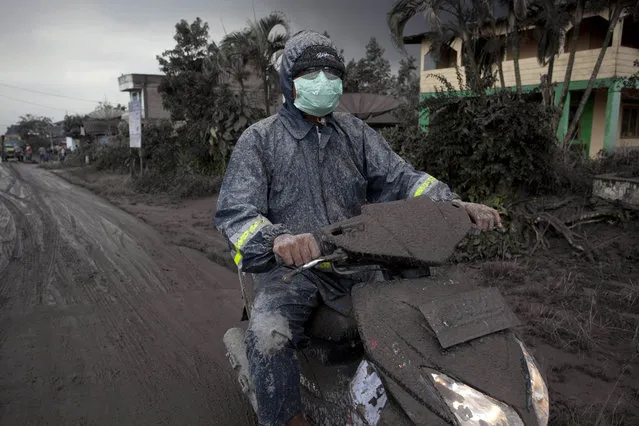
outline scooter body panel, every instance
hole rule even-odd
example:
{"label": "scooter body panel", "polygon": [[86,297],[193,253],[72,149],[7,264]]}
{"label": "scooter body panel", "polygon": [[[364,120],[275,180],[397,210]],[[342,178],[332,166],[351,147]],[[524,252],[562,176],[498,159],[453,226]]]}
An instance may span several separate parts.
{"label": "scooter body panel", "polygon": [[[442,298],[448,294],[452,296],[477,288],[471,283],[458,281],[452,276],[440,275],[435,277],[360,284],[352,290],[354,311],[367,356],[376,366],[384,378],[390,379],[406,391],[409,397],[448,422],[454,423],[452,413],[433,384],[432,372],[442,373],[493,398],[515,409],[525,424],[537,424],[534,411],[529,405],[529,381],[524,356],[516,336],[510,329],[494,332],[445,349],[419,308],[435,298]],[[399,398],[400,405],[408,412],[415,412],[408,406],[414,406],[415,401]],[[481,321],[481,319],[469,319],[469,321]],[[418,424],[416,417],[412,419]]]}

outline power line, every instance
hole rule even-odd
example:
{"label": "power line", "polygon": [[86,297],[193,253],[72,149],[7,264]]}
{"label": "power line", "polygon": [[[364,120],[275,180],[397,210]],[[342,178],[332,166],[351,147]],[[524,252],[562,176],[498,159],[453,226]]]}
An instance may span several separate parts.
{"label": "power line", "polygon": [[100,101],[91,100],[74,97],[64,95],[56,94],[49,92],[40,91],[21,87],[8,84],[4,83],[0,83],[1,86],[9,87],[12,88],[29,92],[51,96],[73,100],[75,100],[93,103],[100,103]]}
{"label": "power line", "polygon": [[49,106],[37,103],[15,98],[2,94],[0,94],[0,97],[3,97],[12,100],[25,103],[34,105],[46,108],[53,109],[61,111],[67,112],[70,110],[61,108]]}

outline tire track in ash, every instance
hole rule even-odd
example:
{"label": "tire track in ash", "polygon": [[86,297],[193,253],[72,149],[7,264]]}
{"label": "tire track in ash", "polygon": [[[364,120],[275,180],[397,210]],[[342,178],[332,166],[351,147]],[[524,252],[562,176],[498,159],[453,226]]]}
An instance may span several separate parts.
{"label": "tire track in ash", "polygon": [[[2,291],[8,302],[2,310],[0,325],[2,332],[2,347],[0,353],[0,366],[4,369],[3,385],[10,384],[12,378],[20,377],[27,385],[26,389],[14,389],[9,395],[2,391],[2,412],[14,401],[18,400],[26,394],[31,394],[35,400],[47,400],[48,394],[47,387],[39,384],[40,376],[37,371],[55,371],[55,366],[51,358],[39,355],[33,343],[37,341],[40,348],[48,348],[55,344],[52,333],[38,333],[32,328],[25,329],[21,319],[37,316],[38,307],[42,305],[43,299],[42,295],[47,282],[47,270],[41,266],[52,265],[57,250],[44,251],[44,241],[55,241],[54,235],[55,229],[42,221],[46,217],[39,207],[38,200],[33,197],[33,193],[23,186],[22,179],[13,166],[3,168],[2,175],[4,182],[9,178],[9,185],[0,185],[0,196],[4,204],[11,212],[16,224],[16,252],[12,260],[2,272]],[[25,412],[17,412],[15,419],[20,422],[28,421]],[[17,352],[25,342],[27,346],[25,351]],[[11,332],[20,329],[24,330],[18,336]],[[39,417],[38,421],[47,421],[46,417]]]}
{"label": "tire track in ash", "polygon": [[[77,220],[70,213],[70,209],[65,210],[64,207],[75,206],[71,201],[56,199],[50,206],[51,210],[57,210],[58,225],[62,230],[68,227],[61,218],[68,219],[71,231],[65,235],[67,239],[76,238],[74,247],[83,246],[88,249],[99,243],[98,249],[91,250],[94,270],[90,277],[97,281],[102,281],[102,285],[83,285],[85,292],[80,297],[96,308],[101,324],[106,330],[106,335],[110,345],[117,349],[117,357],[119,363],[128,367],[128,375],[139,387],[143,393],[136,396],[141,407],[152,407],[155,393],[152,376],[148,374],[138,374],[148,370],[150,354],[144,346],[142,337],[154,331],[149,327],[139,330],[142,324],[136,311],[136,307],[143,306],[142,300],[131,303],[130,299],[136,295],[131,292],[121,292],[122,288],[137,289],[136,283],[126,277],[125,271],[121,270],[116,263],[111,262],[104,253],[105,247],[110,245],[111,228],[106,227],[101,219],[95,228],[103,230],[98,241],[87,237],[87,232],[96,232],[92,227],[80,227]],[[87,222],[90,218],[82,212],[77,212],[82,222]],[[160,419],[146,419],[160,425]],[[113,274],[116,269],[119,275]],[[122,286],[123,281],[127,284]]]}
{"label": "tire track in ash", "polygon": [[[143,365],[139,364],[135,367],[139,368]],[[96,298],[96,299],[93,300],[100,300]],[[141,377],[146,377],[144,376],[143,376]]]}
{"label": "tire track in ash", "polygon": [[[150,321],[153,317],[153,310],[145,310],[145,305],[137,307],[138,311],[137,314],[134,308],[126,310],[132,312],[132,317],[129,317],[130,321],[134,321],[141,325],[146,325],[147,331],[154,326],[155,321]],[[138,345],[137,348],[142,351],[146,350],[142,343],[142,336],[134,335],[124,336],[122,337],[126,337],[120,341],[121,344],[130,341]],[[123,241],[122,237],[123,233],[117,233],[118,241]],[[187,330],[181,331],[176,335],[188,335]],[[133,283],[126,282],[124,288],[130,289],[129,285]],[[107,259],[100,262],[98,257],[98,263],[104,264],[108,263]],[[156,361],[153,363],[157,363],[161,361],[157,361],[158,358],[150,358]],[[122,301],[134,300],[130,299],[123,298]],[[121,285],[115,288],[121,289],[123,288]],[[106,234],[101,237],[106,239]],[[184,347],[181,344],[177,347]],[[226,361],[224,359],[224,365],[226,365]],[[161,289],[164,291],[167,289],[163,288]],[[116,279],[115,285],[118,284]],[[137,305],[137,302],[132,302]],[[159,393],[155,392],[156,396]],[[151,323],[153,325],[147,325]],[[110,227],[105,227],[108,229]],[[173,318],[169,316],[168,318]],[[129,337],[130,339],[125,338]],[[104,225],[104,223],[101,224]]]}
{"label": "tire track in ash", "polygon": [[9,212],[15,224],[16,234],[13,257],[13,261],[8,264],[2,272],[2,278],[0,282],[0,289],[3,298],[8,299],[9,306],[5,306],[4,309],[11,309],[15,306],[24,306],[27,295],[33,288],[33,283],[37,285],[38,279],[37,274],[39,270],[24,268],[24,264],[36,265],[41,262],[41,252],[36,235],[32,231],[32,226],[27,216],[34,214],[26,200],[21,200],[4,191],[0,191],[0,200]]}
{"label": "tire track in ash", "polygon": [[[11,172],[18,179],[11,192],[26,194],[24,201],[13,205],[22,218],[37,216],[42,223],[44,250],[38,250],[39,232],[31,232],[27,243],[34,253],[8,266],[23,279],[9,283],[13,310],[0,312],[0,326],[7,337],[0,348],[0,424],[206,424],[243,425],[253,423],[250,408],[239,392],[222,352],[221,336],[239,314],[239,296],[235,276],[209,262],[201,255],[167,247],[152,229],[84,190],[69,185],[41,170],[22,165]],[[30,278],[43,278],[49,270],[48,279],[36,290]],[[28,231],[34,220],[20,222]],[[226,273],[225,283],[217,277]],[[52,265],[47,271],[40,265]]]}

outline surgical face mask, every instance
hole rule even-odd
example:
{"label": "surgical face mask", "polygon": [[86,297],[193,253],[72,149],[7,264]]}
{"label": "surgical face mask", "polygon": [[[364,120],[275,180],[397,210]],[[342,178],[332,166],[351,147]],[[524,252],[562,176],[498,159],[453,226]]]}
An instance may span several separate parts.
{"label": "surgical face mask", "polygon": [[313,72],[299,77],[294,80],[294,84],[296,92],[296,97],[293,104],[300,110],[312,116],[321,117],[325,116],[333,111],[337,107],[340,97],[343,92],[342,80],[338,77],[322,70]]}

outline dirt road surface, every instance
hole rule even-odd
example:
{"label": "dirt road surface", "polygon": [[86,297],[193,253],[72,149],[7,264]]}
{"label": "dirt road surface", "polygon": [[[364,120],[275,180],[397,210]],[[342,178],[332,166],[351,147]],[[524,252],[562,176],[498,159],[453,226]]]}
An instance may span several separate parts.
{"label": "dirt road surface", "polygon": [[54,424],[185,425],[245,425],[253,423],[249,405],[244,402],[225,359],[221,338],[226,329],[237,324],[240,312],[240,300],[235,275],[227,269],[212,262],[198,251],[166,244],[160,235],[148,225],[83,189],[72,185],[50,173],[30,165],[2,163],[0,167],[0,425]]}

